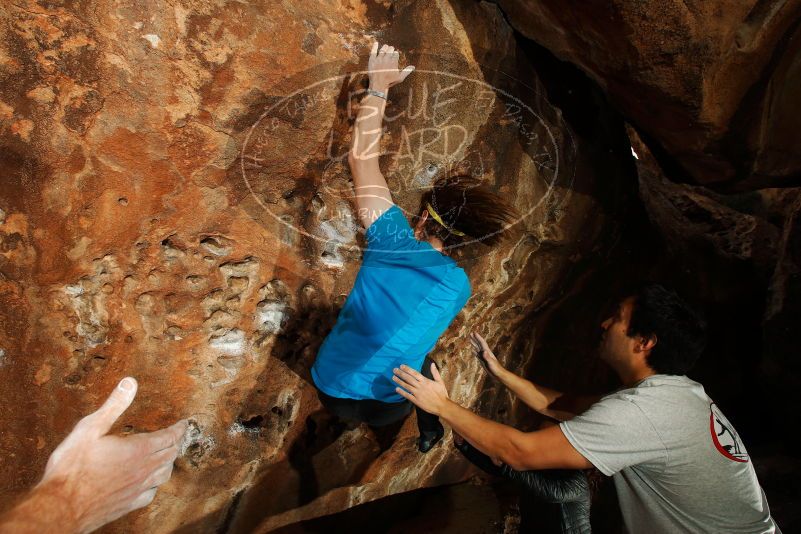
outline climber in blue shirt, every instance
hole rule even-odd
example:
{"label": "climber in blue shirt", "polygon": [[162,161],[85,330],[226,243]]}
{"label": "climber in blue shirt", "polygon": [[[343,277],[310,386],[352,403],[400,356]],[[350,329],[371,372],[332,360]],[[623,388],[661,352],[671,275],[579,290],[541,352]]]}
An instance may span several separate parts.
{"label": "climber in blue shirt", "polygon": [[[399,55],[391,46],[374,43],[368,64],[370,87],[361,103],[355,123],[349,163],[354,182],[359,219],[365,228],[366,248],[357,278],[332,330],[321,346],[311,373],[322,404],[341,418],[366,422],[376,428],[402,420],[411,411],[411,404],[398,394],[392,378],[394,368],[405,364],[430,376],[433,363],[427,356],[438,340],[472,294],[468,276],[447,253],[470,241],[479,241],[487,245],[497,244],[518,217],[514,207],[477,179],[466,176],[453,176],[439,180],[423,194],[417,224],[412,228],[400,208],[394,204],[378,161],[381,131],[388,88],[406,78],[415,67],[398,68]],[[444,431],[436,416],[418,410],[419,450],[426,453],[442,438]]]}

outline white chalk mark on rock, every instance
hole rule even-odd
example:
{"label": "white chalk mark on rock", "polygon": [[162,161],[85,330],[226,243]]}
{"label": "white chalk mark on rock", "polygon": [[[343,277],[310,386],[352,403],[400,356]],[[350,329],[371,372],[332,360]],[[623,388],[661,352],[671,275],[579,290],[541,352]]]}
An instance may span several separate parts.
{"label": "white chalk mark on rock", "polygon": [[241,422],[235,421],[229,428],[227,432],[228,436],[233,436],[244,433],[251,434],[260,434],[260,428],[258,427],[253,428],[244,426]]}
{"label": "white chalk mark on rock", "polygon": [[256,316],[257,329],[262,332],[267,333],[276,333],[281,330],[285,316],[285,311],[287,307],[286,303],[275,301],[262,301],[257,305]]}
{"label": "white chalk mark on rock", "polygon": [[190,421],[188,428],[180,449],[180,456],[189,456],[191,461],[196,462],[210,450],[214,448],[216,443],[212,436],[206,436],[199,426],[194,421]]}
{"label": "white chalk mark on rock", "polygon": [[245,335],[243,331],[238,329],[231,329],[219,334],[214,334],[211,338],[209,343],[212,348],[233,356],[240,356],[244,354],[246,342],[245,341]]}
{"label": "white chalk mark on rock", "polygon": [[158,48],[160,42],[160,38],[158,35],[154,34],[146,34],[141,37],[146,40],[151,44],[152,48]]}
{"label": "white chalk mark on rock", "polygon": [[328,266],[339,269],[344,267],[345,260],[342,255],[341,247],[354,241],[356,233],[356,229],[353,218],[352,212],[348,206],[344,204],[340,204],[337,209],[337,216],[331,220],[323,221],[320,225],[320,229],[326,240],[323,251],[321,255],[321,262]]}
{"label": "white chalk mark on rock", "polygon": [[119,270],[114,257],[109,255],[95,261],[95,273],[83,277],[74,284],[66,285],[63,290],[69,299],[69,303],[74,310],[78,320],[76,326],[76,333],[83,338],[89,347],[93,347],[105,342],[109,331],[108,314],[105,305],[108,294],[103,292],[102,287],[114,278],[111,273]]}
{"label": "white chalk mark on rock", "polygon": [[226,256],[230,254],[233,248],[233,243],[232,241],[221,236],[207,236],[200,241],[201,246],[211,253],[217,256]]}

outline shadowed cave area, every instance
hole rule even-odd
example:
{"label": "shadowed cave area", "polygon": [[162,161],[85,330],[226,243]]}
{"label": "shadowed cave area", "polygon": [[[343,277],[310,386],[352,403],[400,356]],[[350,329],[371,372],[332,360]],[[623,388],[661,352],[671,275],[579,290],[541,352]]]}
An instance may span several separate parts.
{"label": "shadowed cave area", "polygon": [[[436,178],[458,171],[480,178],[513,202],[522,215],[514,239],[491,251],[476,243],[458,251],[457,260],[471,278],[472,297],[431,352],[456,403],[522,430],[536,430],[543,420],[487,374],[469,347],[469,332],[481,332],[506,368],[546,386],[577,394],[603,394],[621,385],[597,355],[601,324],[618,297],[643,279],[672,286],[709,321],[709,344],[690,374],[738,427],[777,522],[786,533],[801,528],[798,392],[801,380],[796,334],[801,326],[801,143],[795,128],[801,118],[801,3],[772,1],[575,1],[517,0],[218,2],[135,3],[28,0],[0,6],[0,371],[3,431],[0,437],[0,512],[39,480],[50,453],[82,416],[94,410],[123,375],[139,380],[138,398],[113,428],[120,435],[153,431],[186,416],[192,423],[183,455],[152,505],[103,527],[102,532],[180,532],[559,532],[553,508],[478,470],[453,447],[451,432],[425,456],[417,452],[415,415],[380,431],[340,420],[321,407],[309,372],[321,343],[333,326],[357,275],[364,245],[346,157],[372,39],[394,45],[416,72],[390,92],[380,164],[396,202],[412,223],[422,193]],[[623,532],[612,480],[599,476],[591,507],[594,532]]]}

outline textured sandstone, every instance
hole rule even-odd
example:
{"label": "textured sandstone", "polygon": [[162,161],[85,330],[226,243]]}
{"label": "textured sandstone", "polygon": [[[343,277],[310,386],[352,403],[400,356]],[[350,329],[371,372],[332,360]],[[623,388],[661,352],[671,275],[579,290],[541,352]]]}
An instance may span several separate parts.
{"label": "textured sandstone", "polygon": [[730,191],[801,184],[801,141],[795,129],[801,118],[798,95],[801,85],[801,0],[754,0],[733,3],[723,0],[658,0],[638,2],[623,0],[572,1],[556,0],[498,0],[513,26],[563,59],[575,63],[604,87],[612,100],[639,131],[647,135],[656,154],[668,167],[673,179],[691,180]]}
{"label": "textured sandstone", "polygon": [[[562,2],[515,0],[486,3],[433,1],[236,3],[181,0],[170,5],[28,1],[0,6],[0,356],[0,423],[0,508],[37,480],[51,451],[80,416],[94,409],[120,377],[130,373],[140,380],[140,397],[114,430],[121,432],[149,431],[186,416],[194,422],[173,478],[151,507],[107,527],[108,532],[244,532],[269,530],[397,493],[465,480],[473,471],[447,446],[419,456],[411,417],[395,439],[338,423],[320,409],[308,371],[354,280],[364,238],[352,214],[352,192],[345,159],[361,76],[371,37],[395,45],[418,70],[391,94],[382,166],[399,204],[411,219],[421,189],[442,173],[461,168],[492,183],[525,213],[513,240],[491,254],[474,245],[457,254],[471,277],[474,296],[433,352],[456,399],[496,418],[527,427],[530,415],[495,382],[486,380],[465,339],[474,328],[485,335],[508,366],[559,387],[584,391],[604,387],[609,374],[587,351],[602,300],[620,283],[648,272],[696,297],[717,317],[716,344],[697,370],[710,391],[742,422],[753,404],[740,393],[762,383],[773,405],[793,405],[800,378],[795,338],[801,302],[800,190],[760,188],[799,183],[799,2]],[[584,70],[601,85],[631,124],[628,139],[604,102],[531,49],[521,50],[507,23]],[[629,208],[637,174],[641,201],[665,248],[650,254],[651,229]],[[773,434],[790,443],[798,441],[798,415],[789,414]],[[629,158],[629,140],[640,158]]]}
{"label": "textured sandstone", "polygon": [[[182,1],[162,6],[104,1],[94,3],[19,2],[2,6],[0,53],[0,238],[0,370],[3,432],[0,438],[0,499],[5,503],[38,479],[48,454],[80,416],[94,409],[121,376],[132,374],[140,380],[139,398],[117,425],[120,432],[150,431],[185,416],[193,420],[192,434],[172,479],[150,507],[108,527],[108,532],[194,532],[266,530],[411,489],[463,480],[471,470],[448,446],[421,457],[414,449],[414,420],[408,420],[394,443],[387,444],[364,427],[342,428],[320,409],[308,371],[354,280],[363,239],[353,218],[349,177],[344,160],[359,80],[345,75],[363,68],[370,35],[399,47],[418,70],[393,96],[385,148],[407,155],[381,161],[401,207],[414,211],[420,187],[457,166],[484,177],[526,213],[512,242],[488,255],[478,246],[460,254],[472,280],[474,296],[434,352],[455,397],[515,422],[519,412],[493,386],[482,392],[484,376],[465,339],[471,329],[481,330],[513,369],[525,369],[532,357],[537,313],[560,294],[566,276],[581,262],[585,270],[605,248],[619,177],[616,170],[595,173],[608,150],[587,151],[545,96],[496,5],[484,3],[410,2],[297,2],[256,4]],[[437,115],[430,107],[438,87],[443,98]],[[453,132],[449,138],[421,139],[438,131]],[[515,102],[504,91],[525,97]]]}

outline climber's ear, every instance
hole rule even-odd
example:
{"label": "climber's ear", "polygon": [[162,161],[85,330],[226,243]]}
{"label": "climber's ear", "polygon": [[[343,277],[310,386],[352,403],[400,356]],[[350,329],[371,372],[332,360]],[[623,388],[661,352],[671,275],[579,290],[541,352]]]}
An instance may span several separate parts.
{"label": "climber's ear", "polygon": [[424,210],[419,217],[414,229],[415,238],[419,240],[423,237],[423,229],[425,224],[428,219],[428,211]]}

